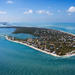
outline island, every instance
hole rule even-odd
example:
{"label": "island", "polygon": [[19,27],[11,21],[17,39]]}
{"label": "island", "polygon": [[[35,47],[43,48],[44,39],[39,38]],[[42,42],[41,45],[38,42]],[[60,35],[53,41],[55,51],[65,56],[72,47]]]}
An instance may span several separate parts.
{"label": "island", "polygon": [[30,38],[20,39],[12,36],[6,35],[6,39],[12,41],[12,42],[16,42],[22,44],[23,44],[30,47],[36,49],[34,50],[38,50],[45,53],[50,54],[54,56],[59,56],[57,57],[66,56],[71,56],[75,55],[75,35],[73,34],[72,34],[65,32],[51,29],[43,28],[29,27],[16,27],[16,29],[13,33],[13,34],[17,34],[16,35],[20,33],[29,34],[33,35],[36,37],[34,38]]}

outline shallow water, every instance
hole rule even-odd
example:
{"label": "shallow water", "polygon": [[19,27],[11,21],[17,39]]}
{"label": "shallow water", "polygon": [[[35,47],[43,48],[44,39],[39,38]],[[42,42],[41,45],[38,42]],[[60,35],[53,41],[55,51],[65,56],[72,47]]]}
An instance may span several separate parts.
{"label": "shallow water", "polygon": [[[75,56],[67,58],[60,58],[49,55],[35,50],[26,46],[12,42],[11,42],[7,40],[4,40],[6,39],[2,36],[1,38],[0,36],[0,75],[75,75]],[[0,29],[0,35],[5,34],[11,35],[11,32],[15,29]],[[25,35],[23,36],[27,37],[30,35]],[[20,37],[19,35],[18,37]]]}

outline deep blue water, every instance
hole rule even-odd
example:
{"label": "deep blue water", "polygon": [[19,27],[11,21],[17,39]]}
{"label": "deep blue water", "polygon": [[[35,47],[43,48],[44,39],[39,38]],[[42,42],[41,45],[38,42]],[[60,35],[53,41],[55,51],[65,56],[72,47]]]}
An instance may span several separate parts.
{"label": "deep blue water", "polygon": [[[0,38],[0,75],[75,75],[75,56],[67,58],[59,58],[43,53],[35,50],[26,46],[12,42],[11,42],[7,40],[5,40],[5,39],[2,35]],[[74,33],[75,29],[75,25],[74,27],[75,24],[65,24],[61,23],[63,24],[51,24],[53,25],[49,24],[51,25],[47,24],[45,26],[45,23],[42,27],[41,25],[43,24],[40,25],[40,26],[38,24],[35,26],[40,27],[51,28],[53,29],[60,30],[73,33],[74,35],[75,31]],[[7,29],[3,28],[5,29],[0,29],[0,35],[4,34],[13,35],[10,33],[14,31],[14,29],[10,28],[12,29]],[[24,38],[29,37],[34,37],[34,36],[27,34],[29,35],[23,34],[19,34],[21,35],[15,35],[15,36],[20,38],[21,37],[23,36],[23,38],[26,37]]]}

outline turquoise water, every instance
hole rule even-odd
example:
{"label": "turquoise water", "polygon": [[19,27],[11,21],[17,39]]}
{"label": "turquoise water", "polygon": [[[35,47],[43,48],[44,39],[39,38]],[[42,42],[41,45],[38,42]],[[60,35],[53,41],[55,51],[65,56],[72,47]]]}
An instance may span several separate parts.
{"label": "turquoise water", "polygon": [[[46,54],[35,50],[26,46],[12,42],[11,42],[7,40],[5,40],[5,39],[2,35],[0,38],[0,75],[75,75],[75,56],[67,58],[59,58],[49,55]],[[14,31],[14,29],[10,28],[12,29],[0,29],[0,35],[8,34],[9,35],[13,35],[10,33]],[[25,38],[28,37],[34,37],[31,35],[22,34],[18,35],[15,35],[18,37],[25,36]],[[56,27],[57,25],[56,30],[63,30],[62,27],[59,28],[57,24]],[[44,24],[45,29],[47,27],[50,28],[54,26],[49,25],[51,26],[46,25],[46,26]],[[75,29],[71,30],[72,29],[68,28],[69,29],[69,33],[70,31],[72,34],[72,30],[75,34],[74,30]],[[70,26],[66,25],[68,26],[62,25],[63,26],[65,26],[65,31],[64,29],[64,31],[68,32],[66,29],[66,27],[68,27]],[[54,28],[52,29],[55,29],[55,25]],[[74,28],[74,26],[72,26],[73,28]]]}

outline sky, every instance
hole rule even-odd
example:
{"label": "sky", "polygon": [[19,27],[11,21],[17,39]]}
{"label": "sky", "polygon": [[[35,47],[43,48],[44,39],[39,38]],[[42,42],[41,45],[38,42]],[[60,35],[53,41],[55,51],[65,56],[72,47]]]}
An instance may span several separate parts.
{"label": "sky", "polygon": [[0,0],[0,22],[75,22],[75,0]]}

